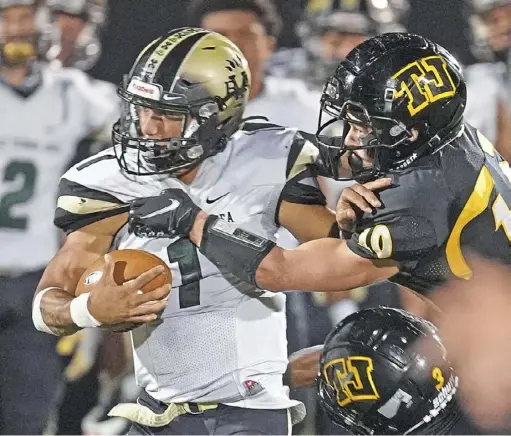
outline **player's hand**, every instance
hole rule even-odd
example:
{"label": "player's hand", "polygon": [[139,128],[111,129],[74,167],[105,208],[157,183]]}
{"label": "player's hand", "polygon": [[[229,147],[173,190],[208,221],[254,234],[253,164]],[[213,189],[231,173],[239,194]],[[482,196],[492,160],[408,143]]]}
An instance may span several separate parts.
{"label": "player's hand", "polygon": [[171,189],[164,190],[159,196],[140,198],[131,203],[129,215],[129,231],[140,237],[152,238],[165,237],[187,236],[192,228],[196,217],[201,210],[182,189]]}
{"label": "player's hand", "polygon": [[164,310],[167,305],[166,299],[170,292],[170,284],[165,285],[147,293],[138,291],[164,271],[163,266],[157,266],[142,274],[138,277],[121,285],[117,285],[114,279],[114,263],[108,253],[105,257],[105,264],[102,277],[98,282],[92,285],[88,302],[88,308],[91,315],[104,326],[126,323],[144,323],[156,320],[160,312]]}
{"label": "player's hand", "polygon": [[337,204],[336,211],[336,219],[340,229],[350,233],[353,229],[357,219],[357,209],[370,214],[374,209],[383,206],[374,192],[386,188],[392,184],[392,178],[382,178],[363,184],[355,184],[343,190]]}
{"label": "player's hand", "polygon": [[438,326],[440,336],[447,350],[449,358],[459,377],[460,383],[459,393],[463,407],[474,419],[477,424],[487,429],[502,429],[508,425],[511,414],[511,372],[508,367],[511,360],[511,269],[479,258],[471,258],[469,262],[474,277],[470,280],[454,280],[444,287],[432,294],[432,299],[440,308],[442,312],[432,312],[431,320]]}
{"label": "player's hand", "polygon": [[322,346],[316,346],[314,347],[309,347],[292,354],[289,358],[289,361],[287,371],[289,378],[289,383],[291,388],[297,388],[313,386],[319,370],[319,362],[321,355]]}

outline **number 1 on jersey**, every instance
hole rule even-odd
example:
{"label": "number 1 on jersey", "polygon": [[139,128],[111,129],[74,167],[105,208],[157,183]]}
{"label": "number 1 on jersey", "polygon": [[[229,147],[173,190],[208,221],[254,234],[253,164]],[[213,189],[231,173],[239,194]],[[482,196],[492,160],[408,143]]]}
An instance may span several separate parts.
{"label": "number 1 on jersey", "polygon": [[168,256],[171,262],[177,262],[180,270],[182,283],[179,289],[179,307],[182,309],[200,305],[200,280],[202,277],[199,260],[196,247],[187,239],[182,238],[178,240],[167,247]]}

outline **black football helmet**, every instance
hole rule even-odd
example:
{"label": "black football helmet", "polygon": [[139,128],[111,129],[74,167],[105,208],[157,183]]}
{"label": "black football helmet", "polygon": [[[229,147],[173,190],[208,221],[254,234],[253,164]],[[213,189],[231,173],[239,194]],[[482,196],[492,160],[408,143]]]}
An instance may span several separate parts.
{"label": "black football helmet", "polygon": [[[431,323],[400,310],[382,307],[358,311],[342,320],[327,337],[320,361],[320,370],[317,383],[320,404],[333,422],[354,434],[447,434],[461,417],[461,411],[453,398],[458,386],[458,379],[446,356],[446,352],[434,327]],[[415,342],[421,338],[429,342],[427,355],[414,348]]]}
{"label": "black football helmet", "polygon": [[[352,50],[345,61],[341,62],[324,87],[317,133],[322,157],[328,175],[338,179],[365,181],[381,174],[405,169],[423,155],[437,151],[459,135],[463,127],[463,115],[466,103],[466,88],[460,65],[448,51],[424,37],[408,33],[387,33],[369,39]],[[358,146],[349,146],[345,144],[350,123],[370,132]],[[344,120],[345,127],[342,136],[326,139],[322,134],[325,128],[337,120]],[[365,149],[373,162],[369,169],[355,151]],[[340,176],[340,163],[344,169],[352,170],[347,176]],[[409,141],[414,129],[418,134],[417,141]]]}
{"label": "black football helmet", "polygon": [[[250,87],[250,75],[247,61],[239,49],[228,39],[214,32],[198,28],[179,28],[154,40],[140,53],[124,83],[117,90],[123,102],[121,118],[113,127],[114,150],[121,169],[129,174],[141,175],[164,174],[176,175],[193,168],[205,159],[223,150],[229,137],[239,128]],[[147,109],[155,111],[165,116],[182,118],[181,134],[175,137],[152,139],[144,137],[139,120],[139,111]]]}

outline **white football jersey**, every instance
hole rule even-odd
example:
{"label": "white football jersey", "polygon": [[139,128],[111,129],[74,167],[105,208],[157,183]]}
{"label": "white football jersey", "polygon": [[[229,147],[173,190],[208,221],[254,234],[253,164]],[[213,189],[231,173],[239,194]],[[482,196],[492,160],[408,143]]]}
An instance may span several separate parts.
{"label": "white football jersey", "polygon": [[59,178],[66,169],[76,151],[77,143],[88,134],[103,127],[117,117],[118,105],[114,90],[106,92],[107,84],[96,85],[83,71],[69,69],[55,69],[48,66],[41,66],[41,85],[27,96],[23,96],[0,80],[0,239],[2,246],[0,253],[0,271],[17,272],[33,271],[44,267],[56,253],[60,238],[53,224],[54,205]]}
{"label": "white football jersey", "polygon": [[284,126],[297,128],[308,133],[315,134],[317,130],[320,105],[320,101],[321,93],[310,89],[300,79],[289,79],[269,76],[264,79],[264,87],[262,93],[255,98],[249,101],[244,112],[244,117],[257,116],[259,115],[268,118],[269,122]]}
{"label": "white football jersey", "polygon": [[[132,332],[135,369],[138,384],[145,388],[150,395],[162,401],[220,402],[241,407],[278,409],[293,408],[297,420],[303,415],[302,404],[289,399],[287,387],[281,381],[287,365],[285,294],[261,291],[238,279],[226,271],[219,271],[187,238],[165,239],[145,239],[129,234],[124,227],[115,238],[114,248],[144,249],[164,259],[172,270],[172,290],[168,305],[159,321],[141,326]],[[241,225],[259,235],[273,239],[278,227],[276,220],[280,200],[305,201],[309,204],[324,204],[324,198],[307,166],[316,160],[318,150],[293,129],[251,123],[232,136],[225,150],[203,162],[196,177],[189,186],[170,176],[126,176],[119,169],[112,150],[108,150],[74,167],[62,177],[55,223],[68,232],[102,218],[126,211],[128,202],[138,197],[157,195],[165,188],[176,187],[185,190],[201,208],[224,219]]]}
{"label": "white football jersey", "polygon": [[[248,102],[244,112],[244,117],[261,116],[265,117],[272,123],[284,126],[293,127],[312,134],[316,133],[320,104],[320,93],[311,90],[306,87],[305,83],[298,79],[289,79],[270,75],[265,78],[263,90],[260,95]],[[287,229],[281,228],[277,234],[277,241],[279,246],[290,249],[298,247],[299,243],[290,233]]]}

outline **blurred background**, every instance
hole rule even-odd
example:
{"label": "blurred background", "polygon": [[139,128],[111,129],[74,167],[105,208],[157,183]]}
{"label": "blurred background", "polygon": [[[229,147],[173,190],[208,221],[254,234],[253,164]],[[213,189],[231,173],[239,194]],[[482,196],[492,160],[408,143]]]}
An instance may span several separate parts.
{"label": "blurred background", "polygon": [[[511,158],[509,52],[511,33],[511,0],[273,0],[36,0],[0,0],[0,213],[0,434],[124,434],[128,428],[126,420],[106,417],[109,409],[120,401],[135,401],[138,391],[132,375],[131,350],[128,336],[89,329],[59,340],[34,331],[30,310],[32,294],[45,266],[58,249],[63,237],[52,226],[58,178],[72,164],[111,145],[110,131],[120,112],[115,88],[130,69],[140,50],[156,37],[173,28],[194,25],[219,31],[237,43],[249,61],[254,85],[246,115],[265,115],[270,121],[315,133],[322,85],[337,63],[357,44],[377,33],[407,30],[428,37],[451,51],[464,67],[468,90],[467,120],[492,141],[504,157]],[[380,305],[400,307],[421,315],[422,301],[387,282],[339,295],[295,293],[287,297],[289,355],[300,349],[322,343],[330,328],[356,309]],[[314,387],[294,387],[291,394],[305,402],[309,413],[304,422],[294,428],[294,434],[345,434],[326,420],[316,406]],[[324,179],[320,182],[333,209],[344,185]],[[281,245],[290,247],[293,243],[285,232],[278,237]],[[468,420],[460,433],[479,434]],[[28,43],[13,50],[11,43],[19,39]],[[34,162],[20,165],[29,155]]]}
{"label": "blurred background", "polygon": [[[109,23],[102,33],[103,53],[98,62],[90,71],[93,77],[117,83],[121,80],[122,74],[128,71],[138,52],[152,39],[169,28],[179,27],[185,24],[188,1],[156,0],[125,0],[119,1],[109,0]],[[432,39],[457,54],[459,60],[466,65],[478,62],[471,49],[473,34],[470,25],[469,7],[470,2],[466,0],[397,0],[364,1],[338,1],[339,5],[347,11],[354,10],[367,10],[365,2],[373,4],[373,8],[381,12],[382,25],[388,25],[388,30],[392,30],[390,25],[392,17],[387,18],[385,13],[392,5],[399,10],[403,7],[403,13],[398,20],[411,32],[417,33]],[[277,50],[301,47],[302,41],[297,31],[297,26],[303,18],[303,14],[308,3],[313,6],[324,2],[307,2],[307,0],[282,0],[274,2],[282,21],[282,28],[277,40]],[[492,3],[490,0],[482,3]],[[346,30],[339,26],[339,30]],[[346,20],[347,26],[350,20]]]}

